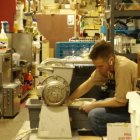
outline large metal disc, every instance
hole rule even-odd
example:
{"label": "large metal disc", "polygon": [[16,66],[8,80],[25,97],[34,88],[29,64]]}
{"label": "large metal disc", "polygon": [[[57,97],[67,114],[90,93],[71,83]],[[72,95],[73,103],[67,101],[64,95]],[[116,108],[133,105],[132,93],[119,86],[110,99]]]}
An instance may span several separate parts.
{"label": "large metal disc", "polygon": [[70,92],[69,86],[66,80],[63,78],[59,76],[51,76],[47,78],[43,81],[43,85],[45,85],[42,95],[44,100],[47,105],[55,106],[63,104],[63,103],[69,94]]}

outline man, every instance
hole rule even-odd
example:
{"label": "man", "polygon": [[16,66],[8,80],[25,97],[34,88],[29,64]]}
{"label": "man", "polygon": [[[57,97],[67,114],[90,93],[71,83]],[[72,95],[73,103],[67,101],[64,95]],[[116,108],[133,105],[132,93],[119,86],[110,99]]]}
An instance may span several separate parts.
{"label": "man", "polygon": [[95,102],[86,103],[81,106],[81,109],[88,113],[88,116],[89,122],[93,131],[95,135],[104,136],[106,135],[106,127],[107,123],[122,122],[128,122],[130,121],[130,117],[128,112],[126,95],[128,91],[132,91],[135,90],[137,78],[137,64],[134,62],[126,58],[127,57],[119,56],[115,55],[114,52],[113,48],[111,44],[103,40],[94,45],[91,50],[89,56],[93,63],[96,67],[95,71],[92,73],[90,77],[73,92],[68,99],[67,102],[68,103],[72,102],[73,100],[82,96],[88,92],[92,87],[96,85],[100,85],[100,86],[108,82],[108,81],[112,81],[114,80],[115,85],[115,89],[113,95],[109,95],[106,99],[98,100]]}

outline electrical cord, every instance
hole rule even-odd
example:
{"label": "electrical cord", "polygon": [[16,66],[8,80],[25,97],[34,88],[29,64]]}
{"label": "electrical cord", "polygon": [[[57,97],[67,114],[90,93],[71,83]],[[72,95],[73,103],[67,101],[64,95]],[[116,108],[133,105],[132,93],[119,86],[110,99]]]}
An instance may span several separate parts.
{"label": "electrical cord", "polygon": [[[31,133],[33,131],[38,130],[38,128],[32,128],[34,129],[30,129],[25,131],[18,134],[14,137],[10,140],[21,140]],[[19,137],[19,138],[18,139],[18,137]]]}

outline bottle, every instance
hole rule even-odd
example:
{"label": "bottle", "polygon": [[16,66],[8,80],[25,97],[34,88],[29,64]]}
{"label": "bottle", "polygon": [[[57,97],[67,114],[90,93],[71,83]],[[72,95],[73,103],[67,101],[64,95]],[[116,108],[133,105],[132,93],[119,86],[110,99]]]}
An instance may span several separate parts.
{"label": "bottle", "polygon": [[6,48],[8,48],[8,38],[4,30],[4,23],[7,23],[7,21],[1,21],[1,27],[0,40],[0,47],[1,49]]}
{"label": "bottle", "polygon": [[4,29],[5,33],[9,33],[10,31],[9,23],[8,22],[4,22]]}
{"label": "bottle", "polygon": [[18,23],[18,32],[23,32],[24,31],[23,22],[23,17],[24,13],[23,15],[24,4],[22,3],[18,3],[16,6],[16,19]]}
{"label": "bottle", "polygon": [[18,33],[18,24],[17,20],[14,20],[14,33]]}
{"label": "bottle", "polygon": [[32,89],[33,79],[33,77],[30,70],[28,76],[28,81],[29,89]]}

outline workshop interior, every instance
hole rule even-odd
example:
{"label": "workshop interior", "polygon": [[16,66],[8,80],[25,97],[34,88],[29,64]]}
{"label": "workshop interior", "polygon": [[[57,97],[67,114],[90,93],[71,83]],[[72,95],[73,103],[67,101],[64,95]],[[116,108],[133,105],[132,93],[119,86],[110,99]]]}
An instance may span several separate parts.
{"label": "workshop interior", "polygon": [[[0,9],[0,139],[3,140],[140,140],[140,113],[139,109],[140,101],[140,79],[140,20],[140,0],[9,0],[1,0]],[[89,53],[94,45],[101,40],[105,40],[109,42],[113,45],[114,51],[117,55],[125,56],[138,64],[138,74],[137,83],[138,91],[127,92],[128,106],[129,106],[128,111],[131,117],[130,123],[109,123],[107,126],[107,136],[94,136],[92,129],[88,121],[88,114],[82,110],[79,109],[84,102],[94,102],[100,98],[98,94],[102,89],[98,86],[91,89],[88,93],[81,97],[74,100],[72,104],[68,105],[65,103],[67,99],[76,88],[91,76],[91,75],[96,68],[89,57]]]}

